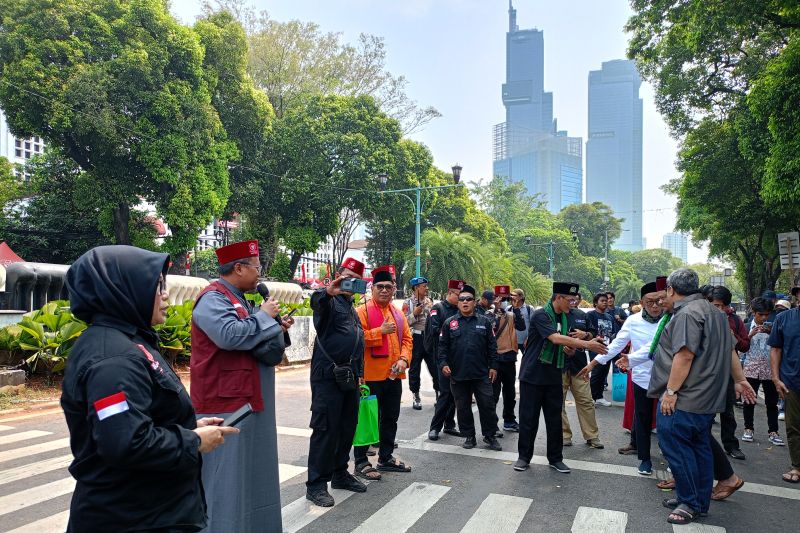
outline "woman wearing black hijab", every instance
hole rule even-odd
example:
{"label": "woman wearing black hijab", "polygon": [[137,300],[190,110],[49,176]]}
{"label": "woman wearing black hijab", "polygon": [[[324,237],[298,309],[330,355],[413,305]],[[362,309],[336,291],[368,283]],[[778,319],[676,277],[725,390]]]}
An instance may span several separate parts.
{"label": "woman wearing black hijab", "polygon": [[221,418],[196,419],[189,396],[179,379],[158,351],[158,337],[151,325],[164,322],[168,296],[165,285],[169,256],[129,246],[101,246],[84,253],[67,272],[71,312],[89,325],[73,346],[65,371],[61,401],[69,430],[74,460],[68,470],[77,481],[71,504],[68,532],[147,531],[197,531],[206,526],[205,505],[201,483],[201,453],[207,453],[224,442],[224,434],[238,430],[219,426]]}

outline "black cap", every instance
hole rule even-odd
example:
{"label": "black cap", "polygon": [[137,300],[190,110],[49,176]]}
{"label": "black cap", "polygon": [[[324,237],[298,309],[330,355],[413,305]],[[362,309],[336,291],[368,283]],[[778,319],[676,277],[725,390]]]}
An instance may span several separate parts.
{"label": "black cap", "polygon": [[461,287],[460,293],[466,292],[472,294],[474,297],[476,294],[476,290],[474,287],[465,284],[462,288]]}
{"label": "black cap", "polygon": [[577,295],[579,291],[579,285],[574,283],[560,282],[553,282],[553,294],[572,295]]}
{"label": "black cap", "polygon": [[489,290],[485,290],[482,294],[482,298],[486,299],[488,301],[493,301],[495,296],[493,291]]}
{"label": "black cap", "polygon": [[657,289],[656,282],[651,282],[642,286],[640,290],[640,297],[644,298],[645,294],[649,293],[658,292]]}
{"label": "black cap", "polygon": [[387,281],[392,282],[394,281],[390,272],[385,270],[374,273],[373,283],[385,282]]}

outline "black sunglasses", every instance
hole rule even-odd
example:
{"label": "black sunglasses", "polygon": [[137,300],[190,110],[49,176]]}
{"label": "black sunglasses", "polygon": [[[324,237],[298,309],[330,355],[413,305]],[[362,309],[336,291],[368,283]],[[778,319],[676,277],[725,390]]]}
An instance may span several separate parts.
{"label": "black sunglasses", "polygon": [[460,302],[468,302],[473,301],[476,299],[474,297],[470,296],[462,296],[464,297],[459,297],[458,300]]}

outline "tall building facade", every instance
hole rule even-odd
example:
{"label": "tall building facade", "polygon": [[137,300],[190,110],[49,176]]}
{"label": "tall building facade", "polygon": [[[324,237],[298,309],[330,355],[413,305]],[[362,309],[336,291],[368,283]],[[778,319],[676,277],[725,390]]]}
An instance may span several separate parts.
{"label": "tall building facade", "polygon": [[626,60],[614,60],[602,63],[602,70],[590,71],[588,81],[588,138],[586,144],[586,196],[589,203],[599,201],[610,206],[618,217],[624,218],[622,235],[614,244],[615,248],[632,251],[643,250],[642,225],[642,143],[643,133],[642,100],[639,96],[641,80],[634,61]]}
{"label": "tall building facade", "polygon": [[535,29],[520,30],[516,21],[516,11],[509,1],[509,29],[506,35],[506,81],[502,87],[502,98],[506,111],[506,121],[493,127],[493,174],[524,182],[529,194],[540,194],[550,210],[556,212],[568,205],[582,202],[583,191],[582,154],[582,139],[568,136],[566,131],[557,131],[557,123],[553,116],[553,93],[544,91],[544,39],[542,31]]}
{"label": "tall building facade", "polygon": [[684,263],[688,263],[688,238],[686,234],[682,233],[671,232],[664,235],[662,239],[662,243],[661,248],[669,251],[675,257],[682,260]]}

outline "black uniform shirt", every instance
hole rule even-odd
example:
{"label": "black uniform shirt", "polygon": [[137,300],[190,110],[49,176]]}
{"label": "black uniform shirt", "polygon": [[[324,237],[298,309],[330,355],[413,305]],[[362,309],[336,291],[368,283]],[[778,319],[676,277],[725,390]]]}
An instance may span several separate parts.
{"label": "black uniform shirt", "polygon": [[[587,365],[587,354],[585,350],[581,349],[577,349],[574,355],[570,357],[566,357],[565,367],[564,371],[570,371],[574,376]],[[585,332],[590,330],[587,322],[586,313],[582,310],[577,308],[571,309],[568,315],[569,330],[577,329]]]}
{"label": "black uniform shirt", "polygon": [[445,319],[459,312],[457,306],[451,304],[446,300],[442,300],[434,305],[427,320],[424,341],[425,348],[427,352],[436,356],[438,353],[438,343],[442,325]]}
{"label": "black uniform shirt", "polygon": [[[562,383],[562,370],[557,368],[557,354],[553,354],[553,364],[542,363],[539,359],[546,339],[551,335],[558,332],[543,308],[535,311],[531,318],[525,352],[521,362],[519,380],[523,382],[535,385],[556,385],[560,387]],[[560,315],[555,316],[560,322]]]}
{"label": "black uniform shirt", "polygon": [[320,343],[330,358],[337,364],[345,364],[352,358],[351,365],[356,376],[363,376],[364,337],[361,323],[356,314],[351,300],[342,295],[330,296],[324,287],[314,292],[311,297],[311,306],[314,313],[313,320],[317,336],[312,356],[310,376],[311,381],[328,380],[333,380],[333,363],[321,352]]}
{"label": "black uniform shirt", "polygon": [[70,444],[74,459],[68,470],[77,481],[71,507],[68,532],[98,532],[160,529],[194,531],[205,528],[206,520],[200,469],[199,437],[193,430],[196,426],[195,413],[189,396],[177,376],[157,350],[158,338],[150,324],[159,276],[166,272],[168,256],[126,246],[104,246],[88,251],[68,271],[67,277],[72,313],[91,324],[77,340],[69,356],[62,385],[61,403],[70,432]]}
{"label": "black uniform shirt", "polygon": [[437,360],[440,370],[445,366],[450,366],[452,381],[460,381],[487,378],[489,369],[497,369],[497,348],[491,320],[485,316],[479,315],[464,316],[460,312],[445,320],[440,333]]}

